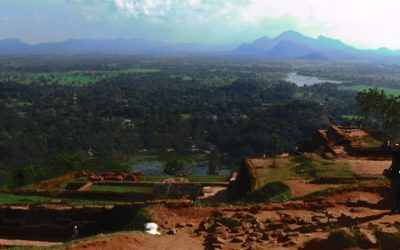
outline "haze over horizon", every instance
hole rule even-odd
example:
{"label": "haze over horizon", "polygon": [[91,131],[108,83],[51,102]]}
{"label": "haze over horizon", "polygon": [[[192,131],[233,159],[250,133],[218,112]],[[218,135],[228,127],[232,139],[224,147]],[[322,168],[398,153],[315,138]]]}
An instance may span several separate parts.
{"label": "haze over horizon", "polygon": [[357,48],[374,48],[387,47],[393,49],[400,49],[400,31],[395,24],[400,22],[400,2],[395,0],[378,1],[374,0],[338,0],[334,2],[326,0],[304,0],[295,2],[288,0],[236,0],[222,1],[200,0],[38,0],[3,0],[0,4],[0,39],[17,38],[32,44],[60,41],[71,39],[128,39],[137,38],[177,43],[236,44],[252,41],[264,36],[272,37],[287,30],[294,30],[311,37],[326,36],[338,39]]}

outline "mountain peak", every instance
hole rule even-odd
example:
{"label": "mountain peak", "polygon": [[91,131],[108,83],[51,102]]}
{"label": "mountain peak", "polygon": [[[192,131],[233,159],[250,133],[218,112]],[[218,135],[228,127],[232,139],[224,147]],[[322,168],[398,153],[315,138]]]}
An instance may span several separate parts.
{"label": "mountain peak", "polygon": [[20,53],[26,51],[30,46],[27,44],[23,42],[18,39],[14,38],[8,38],[10,39],[0,40],[0,54],[7,54]]}
{"label": "mountain peak", "polygon": [[333,58],[344,58],[353,57],[356,55],[361,55],[359,51],[346,44],[339,40],[323,36],[316,38],[306,36],[296,31],[288,30],[273,38],[269,39],[264,37],[257,40],[254,43],[237,49],[241,54],[260,55],[268,56],[276,58],[301,58],[313,60],[325,60]]}
{"label": "mountain peak", "polygon": [[16,38],[6,38],[8,39],[0,40],[1,43],[14,44],[26,44],[20,40]]}
{"label": "mountain peak", "polygon": [[289,40],[301,38],[302,39],[307,37],[302,34],[298,32],[292,30],[288,30],[284,32],[277,36],[277,38],[282,39],[287,39]]}

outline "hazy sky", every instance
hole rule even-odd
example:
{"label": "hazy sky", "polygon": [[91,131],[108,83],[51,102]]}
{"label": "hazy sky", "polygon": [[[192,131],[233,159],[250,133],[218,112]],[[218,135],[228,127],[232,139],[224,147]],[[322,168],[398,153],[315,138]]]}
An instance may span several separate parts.
{"label": "hazy sky", "polygon": [[74,38],[142,38],[174,42],[223,43],[236,43],[249,42],[262,36],[274,36],[289,29],[314,37],[320,34],[340,39],[356,47],[369,48],[383,47],[400,48],[400,0],[65,0],[64,0],[0,0],[0,39],[15,37],[31,43],[58,41]]}

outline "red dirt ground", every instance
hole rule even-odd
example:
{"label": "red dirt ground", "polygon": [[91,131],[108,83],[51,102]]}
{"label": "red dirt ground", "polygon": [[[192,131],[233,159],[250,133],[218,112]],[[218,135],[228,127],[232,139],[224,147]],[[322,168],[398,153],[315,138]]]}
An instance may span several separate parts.
{"label": "red dirt ground", "polygon": [[[361,191],[353,191],[348,193],[332,195],[319,201],[293,201],[281,204],[249,205],[225,205],[221,204],[213,207],[203,207],[171,205],[167,206],[155,206],[151,210],[154,215],[154,221],[160,225],[162,236],[152,236],[137,232],[118,234],[76,243],[65,248],[77,250],[90,249],[158,249],[162,250],[177,249],[207,249],[204,245],[204,237],[196,235],[195,232],[202,220],[210,216],[217,211],[227,217],[231,216],[239,212],[246,213],[250,212],[256,208],[254,215],[258,220],[263,221],[267,219],[275,221],[282,217],[282,215],[289,215],[294,218],[311,218],[317,214],[323,214],[328,212],[336,217],[345,214],[351,218],[358,221],[360,226],[367,228],[370,224],[381,226],[392,224],[400,219],[400,215],[388,215],[388,208],[377,206],[383,199],[378,193]],[[257,249],[287,249],[291,250],[300,249],[308,242],[313,239],[326,239],[329,233],[325,231],[315,231],[317,232],[305,233],[299,235],[294,238],[296,245],[283,247],[281,244],[271,242],[263,245],[259,245]],[[221,249],[242,249],[241,244],[227,243]],[[166,233],[169,228],[177,228],[177,235],[167,235]],[[301,186],[306,185],[301,181],[290,181],[289,184]],[[318,188],[313,185],[310,187],[305,187],[305,192]],[[176,227],[179,222],[191,226]]]}
{"label": "red dirt ground", "polygon": [[147,249],[168,250],[172,249],[183,250],[188,250],[205,249],[202,246],[202,239],[192,237],[186,233],[179,232],[175,235],[171,236],[155,236],[147,235],[143,233],[129,233],[117,235],[100,239],[96,239],[91,241],[74,244],[64,249],[84,250],[106,250],[143,249]]}

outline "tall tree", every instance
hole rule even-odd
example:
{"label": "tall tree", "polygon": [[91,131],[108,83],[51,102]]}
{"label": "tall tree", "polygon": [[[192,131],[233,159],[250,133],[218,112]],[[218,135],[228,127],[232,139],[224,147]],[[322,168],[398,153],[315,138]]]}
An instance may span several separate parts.
{"label": "tall tree", "polygon": [[369,89],[359,93],[356,98],[356,103],[360,110],[363,116],[364,115],[375,123],[385,139],[398,139],[400,132],[400,97],[396,97],[391,95],[386,95],[383,90],[373,89]]}

